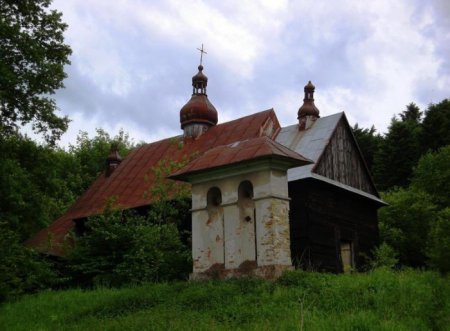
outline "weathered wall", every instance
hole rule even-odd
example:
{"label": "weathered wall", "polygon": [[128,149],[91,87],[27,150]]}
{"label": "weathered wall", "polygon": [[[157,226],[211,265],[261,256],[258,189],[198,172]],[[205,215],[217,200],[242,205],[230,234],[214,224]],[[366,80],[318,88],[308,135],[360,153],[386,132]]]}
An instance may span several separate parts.
{"label": "weathered wall", "polygon": [[[269,274],[280,273],[280,266],[291,267],[289,223],[289,207],[286,171],[267,169],[244,174],[192,184],[192,227],[193,277],[212,276],[237,276],[241,274],[252,274],[271,277]],[[207,193],[213,186],[221,190],[222,200],[220,206],[213,208],[207,206]],[[240,183],[248,181],[253,185],[253,198],[248,198],[239,197],[238,190]]]}
{"label": "weathered wall", "polygon": [[369,174],[348,126],[346,124],[344,119],[341,119],[334,133],[317,165],[313,172],[347,185],[372,194],[377,195],[376,191],[372,184]]}
{"label": "weathered wall", "polygon": [[311,179],[289,182],[289,191],[291,199],[290,212],[291,253],[295,265],[306,268],[336,272],[342,272],[342,267],[340,253],[340,241],[350,241],[353,245],[355,263],[357,268],[361,267],[365,262],[364,255],[368,255],[378,242],[379,237],[377,215],[378,204],[368,199],[326,183]]}

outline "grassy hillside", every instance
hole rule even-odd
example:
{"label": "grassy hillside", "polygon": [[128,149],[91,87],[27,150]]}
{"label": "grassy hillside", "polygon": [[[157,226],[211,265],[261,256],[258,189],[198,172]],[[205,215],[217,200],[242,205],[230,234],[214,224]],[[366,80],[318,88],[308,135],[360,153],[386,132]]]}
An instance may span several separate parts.
{"label": "grassy hillside", "polygon": [[7,330],[298,330],[450,330],[450,280],[432,272],[409,271],[397,272],[379,270],[368,274],[338,275],[311,273],[296,271],[285,274],[283,278],[275,282],[250,279],[233,280],[221,282],[181,282],[169,284],[152,284],[121,289],[98,289],[90,291],[76,290],[46,292],[23,298],[17,302],[5,304],[0,307],[0,330]]}

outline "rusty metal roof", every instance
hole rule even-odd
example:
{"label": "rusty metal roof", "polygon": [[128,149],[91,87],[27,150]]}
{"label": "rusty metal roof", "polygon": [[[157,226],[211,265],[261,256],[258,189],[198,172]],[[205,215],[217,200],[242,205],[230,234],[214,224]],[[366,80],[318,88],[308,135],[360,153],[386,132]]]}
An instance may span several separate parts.
{"label": "rusty metal roof", "polygon": [[[310,162],[318,162],[344,113],[340,113],[319,118],[312,127],[306,130],[298,130],[298,124],[281,128],[274,111],[271,109],[212,127],[197,139],[178,136],[141,146],[128,155],[108,178],[102,173],[68,211],[47,228],[42,230],[25,243],[53,255],[63,255],[63,242],[68,233],[74,228],[74,220],[102,213],[109,198],[115,197],[118,206],[125,209],[149,205],[152,201],[151,197],[144,194],[155,183],[155,177],[151,169],[161,160],[179,161],[186,157],[198,157],[184,169],[184,173],[203,170],[235,163],[270,155],[283,155],[294,159],[299,157],[304,166],[296,167],[288,170],[288,182],[305,178],[314,178],[381,202],[377,197],[313,173],[313,166]],[[52,246],[48,247],[49,239],[52,239]],[[265,136],[271,139],[254,139]]]}
{"label": "rusty metal roof", "polygon": [[[144,194],[154,183],[155,177],[151,169],[161,160],[169,160],[178,161],[187,156],[200,155],[216,146],[227,145],[237,141],[241,141],[264,136],[274,139],[280,130],[280,125],[274,111],[270,109],[232,121],[214,126],[198,138],[183,139],[182,135],[144,145],[131,152],[121,163],[110,176],[100,175],[89,188],[75,203],[69,210],[47,228],[42,230],[25,243],[53,255],[63,255],[63,249],[62,244],[66,236],[74,227],[74,220],[101,213],[104,209],[108,200],[114,197],[118,206],[125,209],[148,205],[152,202],[151,197]],[[48,244],[50,238],[52,242],[51,248]]]}
{"label": "rusty metal roof", "polygon": [[234,142],[230,144],[216,147],[206,152],[202,155],[192,161],[184,167],[171,175],[169,178],[185,180],[188,175],[216,168],[247,162],[265,158],[283,159],[290,162],[292,166],[302,166],[313,162],[307,159],[295,152],[278,143],[266,136],[256,138],[253,138],[241,141]]}

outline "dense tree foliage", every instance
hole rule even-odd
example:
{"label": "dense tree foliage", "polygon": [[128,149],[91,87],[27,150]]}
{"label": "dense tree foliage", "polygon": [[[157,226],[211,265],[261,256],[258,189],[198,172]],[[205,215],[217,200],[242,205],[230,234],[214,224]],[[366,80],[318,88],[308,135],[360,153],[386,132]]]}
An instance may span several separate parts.
{"label": "dense tree foliage", "polygon": [[104,169],[106,157],[113,143],[117,144],[121,153],[125,156],[134,145],[122,130],[114,138],[99,129],[96,136],[91,139],[85,132],[80,132],[76,145],[70,147],[69,151],[46,145],[40,145],[28,138],[20,135],[14,135],[7,137],[0,137],[0,194],[0,219],[6,222],[10,228],[16,232],[20,240],[24,240],[57,218],[64,212]]}
{"label": "dense tree foliage", "polygon": [[426,152],[429,150],[436,151],[442,147],[450,144],[450,99],[445,99],[437,104],[430,104],[427,110],[426,110],[422,125],[422,133],[421,137],[422,151]]}
{"label": "dense tree foliage", "polygon": [[381,197],[390,205],[381,209],[379,213],[380,229],[380,233],[382,241],[390,245],[399,254],[399,261],[401,264],[415,267],[420,267],[426,265],[426,247],[429,230],[436,218],[437,214],[437,209],[429,195],[421,191],[406,189],[402,188],[385,194]]}
{"label": "dense tree foliage", "polygon": [[7,0],[0,0],[0,136],[7,136],[16,133],[19,125],[31,124],[34,131],[38,133],[42,133],[48,142],[54,143],[67,128],[68,122],[67,117],[58,117],[55,113],[57,109],[56,102],[49,96],[59,88],[63,87],[63,80],[66,76],[63,65],[69,64],[68,58],[71,53],[70,47],[64,43],[63,33],[67,25],[61,21],[61,14],[54,10],[49,10],[50,0],[23,0],[19,1]]}
{"label": "dense tree foliage", "polygon": [[383,139],[381,135],[377,133],[375,127],[373,126],[369,129],[360,128],[357,123],[356,123],[352,129],[355,137],[358,143],[358,145],[362,153],[366,163],[371,173],[373,168],[374,160],[375,155],[379,149]]}
{"label": "dense tree foliage", "polygon": [[60,149],[39,145],[28,138],[17,136],[0,138],[0,174],[0,192],[1,196],[0,207],[0,219],[7,222],[10,228],[18,234],[22,241],[41,228],[47,225],[61,214],[76,198],[81,191],[80,170],[80,165],[76,163],[73,156]]}
{"label": "dense tree foliage", "polygon": [[445,272],[450,271],[449,254],[450,232],[450,200],[449,196],[450,164],[450,144],[434,153],[429,153],[423,156],[415,167],[411,185],[407,188],[395,190],[384,194],[383,198],[390,204],[380,210],[380,230],[383,241],[392,246],[399,255],[399,260],[402,264],[416,267],[429,265]]}
{"label": "dense tree foliage", "polygon": [[393,118],[386,134],[380,145],[379,149],[375,156],[375,164],[373,168],[375,181],[379,189],[384,190],[394,187],[394,186],[405,187],[409,184],[413,167],[417,162],[421,155],[421,148],[420,137],[421,133],[420,116],[421,114],[416,105],[411,103],[404,112],[400,114],[400,119]]}
{"label": "dense tree foliage", "polygon": [[433,225],[430,230],[428,238],[427,255],[429,259],[428,264],[432,267],[446,273],[450,273],[450,208],[445,208],[439,212],[435,221]]}
{"label": "dense tree foliage", "polygon": [[353,132],[367,164],[372,172],[376,185],[380,190],[385,191],[398,187],[407,187],[411,179],[413,169],[420,157],[428,151],[436,151],[440,148],[450,144],[450,100],[445,99],[438,104],[430,104],[424,113],[413,103],[409,104],[404,111],[393,118],[386,134],[382,135],[376,134],[376,130],[373,126],[369,129],[360,128],[357,123],[353,128]]}
{"label": "dense tree foliage", "polygon": [[442,208],[450,207],[450,145],[448,145],[435,152],[430,152],[424,155],[420,160],[414,170],[411,187],[425,192],[431,196],[433,203]]}
{"label": "dense tree foliage", "polygon": [[158,224],[150,217],[143,217],[129,212],[111,211],[99,216],[90,218],[87,222],[87,232],[78,239],[74,250],[69,256],[69,261],[72,271],[73,280],[77,285],[86,286],[98,285],[119,286],[132,283],[140,283],[148,281],[157,281],[186,278],[190,269],[190,251],[181,241],[177,227],[173,224]]}
{"label": "dense tree foliage", "polygon": [[20,294],[33,292],[37,290],[51,286],[56,279],[56,275],[49,264],[40,256],[36,253],[22,245],[17,235],[14,231],[10,230],[6,223],[0,222],[0,302],[17,297]]}

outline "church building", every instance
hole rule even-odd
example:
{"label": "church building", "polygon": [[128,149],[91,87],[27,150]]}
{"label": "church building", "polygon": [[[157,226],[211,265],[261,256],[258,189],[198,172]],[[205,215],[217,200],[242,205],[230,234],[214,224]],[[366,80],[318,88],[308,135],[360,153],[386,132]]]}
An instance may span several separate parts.
{"label": "church building", "polygon": [[183,133],[178,136],[139,146],[123,160],[114,149],[107,159],[107,168],[65,214],[27,241],[27,245],[52,255],[60,256],[64,255],[64,242],[71,232],[77,232],[88,217],[102,212],[112,196],[121,209],[141,209],[152,205],[152,197],[145,193],[156,183],[156,175],[150,170],[163,161],[179,161],[187,158],[191,161],[170,175],[170,180],[190,182],[192,195],[192,279],[221,278],[248,275],[270,278],[278,277],[285,270],[296,267],[333,272],[342,272],[361,267],[369,254],[378,242],[377,210],[383,205],[344,113],[322,117],[314,102],[315,86],[310,82],[305,86],[303,104],[292,112],[293,125],[281,127],[274,110],[270,109],[218,125],[218,112],[208,98],[206,91],[208,80],[200,63],[197,74],[192,77],[193,97],[180,109],[180,123]]}

